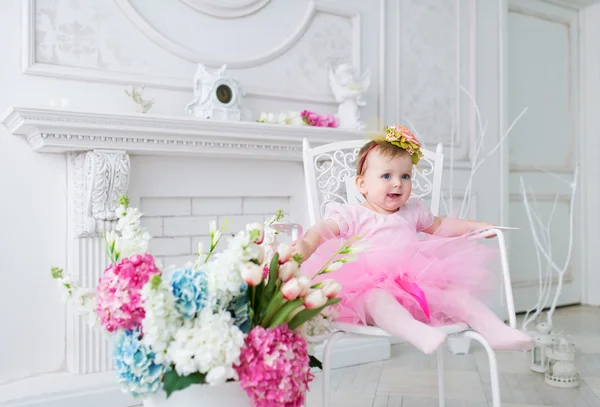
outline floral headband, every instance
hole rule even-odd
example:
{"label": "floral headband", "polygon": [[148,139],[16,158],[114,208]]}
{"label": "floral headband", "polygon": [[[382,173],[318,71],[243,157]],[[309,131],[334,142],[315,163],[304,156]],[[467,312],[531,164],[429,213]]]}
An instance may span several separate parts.
{"label": "floral headband", "polygon": [[[378,133],[374,139],[388,142],[405,150],[410,154],[413,165],[416,165],[423,156],[421,149],[420,150],[421,145],[413,133],[406,127],[394,124],[394,126],[385,126],[385,137],[381,138],[381,133]],[[364,155],[360,164],[359,172],[361,174],[364,163],[369,152],[379,144],[374,144]]]}

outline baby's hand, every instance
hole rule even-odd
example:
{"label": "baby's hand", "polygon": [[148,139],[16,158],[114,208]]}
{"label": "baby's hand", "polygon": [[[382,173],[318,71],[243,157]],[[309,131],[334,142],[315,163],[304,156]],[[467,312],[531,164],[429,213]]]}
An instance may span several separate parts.
{"label": "baby's hand", "polygon": [[291,245],[293,249],[293,255],[298,254],[302,256],[302,260],[304,261],[308,259],[312,254],[311,249],[307,243],[302,239],[293,241]]}
{"label": "baby's hand", "polygon": [[[493,228],[496,226],[492,223],[486,222],[479,222],[479,226],[478,229],[488,229]],[[490,239],[496,237],[496,234],[493,234],[489,236],[486,236],[486,239]]]}

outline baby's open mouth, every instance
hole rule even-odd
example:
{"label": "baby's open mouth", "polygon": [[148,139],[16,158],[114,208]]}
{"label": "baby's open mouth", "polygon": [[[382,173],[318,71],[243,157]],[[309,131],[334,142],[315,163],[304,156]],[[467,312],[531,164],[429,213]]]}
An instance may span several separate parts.
{"label": "baby's open mouth", "polygon": [[396,198],[400,197],[400,194],[397,194],[391,193],[386,195],[391,198]]}

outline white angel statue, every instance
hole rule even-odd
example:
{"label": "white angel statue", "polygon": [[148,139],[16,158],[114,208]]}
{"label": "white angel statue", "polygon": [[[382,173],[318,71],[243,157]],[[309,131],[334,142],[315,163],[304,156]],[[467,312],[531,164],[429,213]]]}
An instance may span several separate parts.
{"label": "white angel statue", "polygon": [[334,71],[330,65],[329,70],[329,76],[331,88],[336,100],[339,104],[338,111],[339,128],[364,129],[364,123],[360,121],[360,115],[359,106],[367,105],[362,95],[367,92],[370,84],[370,71],[368,68],[357,81],[354,71],[351,66],[344,64],[340,64]]}

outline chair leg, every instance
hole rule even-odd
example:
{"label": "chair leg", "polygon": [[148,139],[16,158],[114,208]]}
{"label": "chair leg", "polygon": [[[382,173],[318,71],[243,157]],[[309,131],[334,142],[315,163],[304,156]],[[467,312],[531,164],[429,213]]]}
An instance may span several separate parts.
{"label": "chair leg", "polygon": [[478,333],[473,331],[465,331],[462,335],[477,341],[484,347],[488,355],[490,372],[490,380],[492,395],[492,403],[491,407],[501,407],[500,400],[500,393],[498,372],[498,368],[496,358],[494,351],[484,337]]}
{"label": "chair leg", "polygon": [[336,332],[328,339],[324,348],[323,361],[322,363],[323,367],[323,382],[322,403],[322,407],[329,407],[330,403],[331,360],[333,348],[337,341],[338,341],[347,334],[343,332]]}
{"label": "chair leg", "polygon": [[438,381],[438,389],[439,407],[445,407],[445,392],[444,369],[444,353],[443,346],[440,346],[437,350],[437,359]]}
{"label": "chair leg", "polygon": [[448,337],[447,344],[450,351],[453,355],[467,355],[469,352],[471,340],[468,338],[457,336]]}

